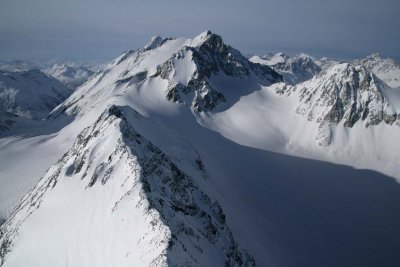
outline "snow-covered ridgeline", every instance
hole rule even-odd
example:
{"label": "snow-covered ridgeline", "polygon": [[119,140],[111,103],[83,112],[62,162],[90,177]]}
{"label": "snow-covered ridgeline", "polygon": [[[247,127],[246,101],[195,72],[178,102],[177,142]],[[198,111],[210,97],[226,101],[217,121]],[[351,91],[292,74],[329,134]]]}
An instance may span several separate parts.
{"label": "snow-covered ridgeline", "polygon": [[[9,266],[29,264],[45,266],[68,264],[107,266],[118,263],[119,266],[141,265],[158,266],[169,264],[197,266],[213,265],[242,266],[254,266],[254,261],[236,242],[225,221],[225,216],[219,204],[200,189],[194,180],[177,167],[162,151],[136,132],[124,115],[124,109],[112,106],[102,114],[94,124],[79,134],[72,148],[60,159],[58,163],[50,168],[35,188],[27,195],[8,220],[0,229],[0,255],[2,266]],[[205,173],[200,158],[197,164],[199,172]],[[40,236],[41,244],[38,248],[35,242]],[[74,240],[83,240],[78,247]]]}

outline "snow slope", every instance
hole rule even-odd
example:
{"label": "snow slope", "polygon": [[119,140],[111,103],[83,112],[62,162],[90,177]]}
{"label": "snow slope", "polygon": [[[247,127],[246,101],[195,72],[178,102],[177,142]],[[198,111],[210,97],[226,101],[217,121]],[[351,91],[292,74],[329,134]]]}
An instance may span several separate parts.
{"label": "snow slope", "polygon": [[[217,202],[213,200],[198,187],[193,179],[181,170],[159,149],[135,131],[124,115],[124,110],[112,105],[90,128],[85,129],[78,137],[73,146],[45,175],[35,188],[23,201],[2,229],[2,244],[1,257],[6,254],[4,266],[11,266],[28,264],[35,266],[59,266],[67,264],[86,266],[108,266],[112,265],[125,266],[159,266],[163,265],[196,266],[218,265],[239,266],[254,266],[254,260],[238,246],[225,222],[225,216]],[[40,238],[43,245],[38,248],[36,242],[31,242]],[[204,170],[198,167],[199,177],[205,175]],[[104,233],[108,233],[108,238],[98,238]],[[67,221],[63,215],[66,213],[70,215]],[[18,253],[7,254],[10,249]],[[45,224],[50,226],[43,228],[39,226]],[[140,119],[136,112],[132,114]],[[52,218],[50,224],[47,218]],[[75,229],[79,225],[80,230]]]}
{"label": "snow slope", "polygon": [[[207,32],[192,40],[186,39],[169,40],[160,46],[153,46],[153,50],[147,48],[137,51],[129,51],[109,65],[109,68],[102,73],[97,75],[81,88],[67,101],[53,112],[52,117],[55,121],[63,119],[66,114],[72,114],[76,117],[74,122],[64,128],[54,139],[65,140],[65,136],[76,136],[82,127],[91,125],[100,112],[115,102],[129,102],[132,106],[131,97],[139,91],[132,88],[127,89],[126,80],[121,80],[121,75],[128,76],[129,86],[141,84],[144,79],[148,80],[146,95],[135,98],[141,103],[143,99],[150,100],[147,104],[162,113],[163,108],[174,111],[178,106],[173,99],[168,99],[168,86],[164,86],[165,92],[158,86],[172,83],[186,85],[193,81],[193,92],[183,92],[182,94],[188,97],[188,104],[207,100],[207,91],[215,90],[211,84],[211,76],[216,76],[222,67],[225,75],[235,80],[242,79],[252,86],[257,86],[252,78],[258,77],[259,81],[269,85],[274,78],[281,80],[280,76],[267,67],[252,64],[239,53],[222,43],[220,37]],[[172,250],[168,253],[177,254],[173,259],[177,261],[190,262],[192,266],[197,262],[204,266],[207,259],[215,263],[227,261],[232,265],[254,264],[252,258],[239,249],[227,227],[219,226],[225,234],[214,233],[213,226],[207,223],[208,214],[202,223],[203,211],[200,209],[198,217],[194,222],[190,222],[191,218],[186,219],[189,227],[186,231],[180,224],[174,226],[177,232],[172,238],[177,235],[183,230],[191,235],[193,227],[207,227],[199,230],[202,234],[193,234],[199,245],[190,251],[189,256],[180,260],[183,253]],[[190,64],[194,67],[184,75],[178,76],[165,70],[166,76],[162,75],[160,70],[164,69],[167,64],[174,64],[180,70],[184,70]],[[197,205],[206,205],[211,200],[195,186],[190,183],[185,186],[193,192],[199,191],[199,199],[192,200]],[[175,154],[183,149],[178,145],[169,157],[182,161],[182,156]],[[176,56],[175,52],[187,53],[186,59],[182,60]],[[6,231],[8,232],[20,231],[18,224]],[[191,164],[199,168],[202,163],[194,159]],[[199,49],[208,54],[205,58],[203,54],[193,56]],[[131,76],[125,71],[129,69],[140,72]],[[214,62],[215,67],[209,68],[203,61]],[[210,104],[210,108],[214,108],[217,103],[204,102],[202,108],[206,107],[205,104]],[[198,255],[199,251],[205,254],[208,248],[211,252],[208,256]],[[211,231],[211,236],[202,241],[201,236],[208,235],[207,231]],[[225,59],[221,54],[225,56],[231,52],[229,61],[224,61]],[[194,174],[193,167],[187,169],[188,173]],[[212,244],[216,245],[220,251],[214,256],[216,250]],[[156,255],[159,259],[163,257],[161,251]],[[139,63],[135,69],[128,65]],[[211,242],[211,245],[204,246],[203,242]],[[75,95],[79,95],[79,101],[74,100]],[[186,244],[184,250],[188,249],[189,244],[182,240]],[[191,105],[194,109],[198,108],[195,103]],[[223,220],[224,216],[213,220]],[[23,258],[16,256],[17,262]],[[196,59],[198,64],[189,61]],[[221,209],[216,206],[208,209]],[[222,50],[215,53],[217,47]],[[106,135],[119,136],[115,133]],[[17,215],[24,211],[16,211]],[[151,73],[149,75],[143,74],[143,72]],[[177,207],[182,209],[182,203]],[[24,244],[24,242],[15,242],[19,244]],[[166,245],[170,242],[164,240]],[[236,96],[240,92],[232,94]],[[111,145],[110,150],[115,146]],[[179,198],[184,197],[178,194]],[[171,171],[181,171],[172,169]],[[166,161],[169,165],[173,164]],[[158,260],[154,258],[150,260]]]}
{"label": "snow slope", "polygon": [[400,170],[397,163],[400,159],[397,138],[400,133],[399,120],[400,96],[397,90],[390,88],[367,70],[347,63],[342,63],[334,66],[308,81],[293,86],[280,83],[262,89],[244,97],[230,109],[203,117],[203,124],[208,127],[241,144],[292,155],[323,160],[363,168],[377,170],[399,179]]}

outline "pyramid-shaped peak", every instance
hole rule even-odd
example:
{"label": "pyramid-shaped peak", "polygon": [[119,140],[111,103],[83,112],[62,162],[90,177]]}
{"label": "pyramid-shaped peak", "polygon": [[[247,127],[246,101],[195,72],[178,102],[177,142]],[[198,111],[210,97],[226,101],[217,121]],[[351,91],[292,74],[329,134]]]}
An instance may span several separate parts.
{"label": "pyramid-shaped peak", "polygon": [[154,49],[160,46],[164,43],[166,39],[163,38],[157,35],[154,35],[144,47],[144,50],[149,50]]}
{"label": "pyramid-shaped peak", "polygon": [[198,35],[194,38],[192,40],[189,45],[189,46],[193,47],[197,47],[202,45],[206,43],[223,43],[222,37],[221,36],[211,32],[210,30],[207,30]]}

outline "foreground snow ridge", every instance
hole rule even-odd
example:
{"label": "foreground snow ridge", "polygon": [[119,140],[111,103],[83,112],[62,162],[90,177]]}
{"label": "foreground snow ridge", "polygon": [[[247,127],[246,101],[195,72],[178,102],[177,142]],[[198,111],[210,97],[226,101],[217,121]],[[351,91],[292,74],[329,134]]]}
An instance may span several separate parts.
{"label": "foreground snow ridge", "polygon": [[[136,132],[123,113],[132,112],[136,116],[141,116],[131,109],[112,106],[99,117],[94,125],[83,130],[76,140],[72,148],[60,159],[58,163],[50,168],[35,188],[27,195],[8,220],[0,229],[0,256],[3,266],[146,266],[208,266],[217,264],[219,266],[255,266],[254,260],[245,250],[239,247],[226,223],[224,214],[219,204],[199,188],[194,180],[177,167],[161,150]],[[206,175],[199,158],[197,163],[199,173]],[[37,242],[42,243],[38,248]]]}

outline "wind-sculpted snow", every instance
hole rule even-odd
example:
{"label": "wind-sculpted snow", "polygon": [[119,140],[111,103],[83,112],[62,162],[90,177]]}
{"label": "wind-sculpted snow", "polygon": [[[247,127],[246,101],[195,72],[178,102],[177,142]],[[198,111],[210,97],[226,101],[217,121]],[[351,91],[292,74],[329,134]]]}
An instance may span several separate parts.
{"label": "wind-sculpted snow", "polygon": [[[72,148],[60,159],[58,163],[50,168],[37,185],[23,200],[0,230],[0,257],[2,266],[30,265],[35,266],[62,266],[66,264],[84,266],[139,266],[254,266],[255,262],[249,254],[238,245],[226,223],[224,214],[219,204],[203,191],[192,177],[188,176],[157,147],[140,134],[136,132],[124,115],[125,109],[113,106],[102,114],[94,124],[82,131],[77,138]],[[195,165],[198,166],[197,172],[206,175],[199,157]],[[42,245],[38,248],[34,243],[39,237]]]}

